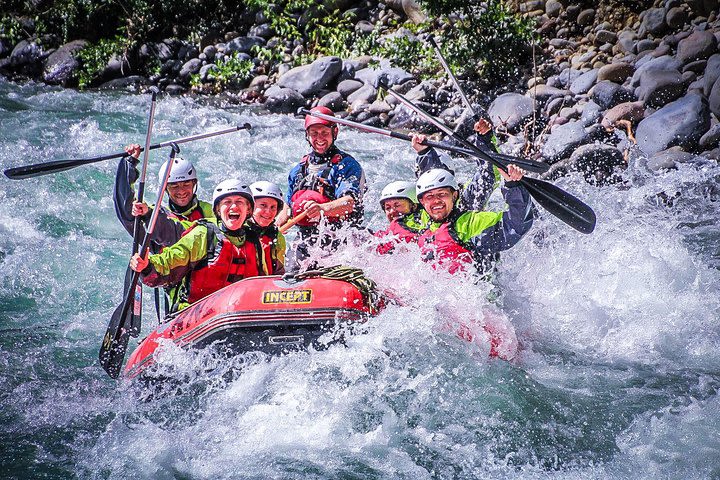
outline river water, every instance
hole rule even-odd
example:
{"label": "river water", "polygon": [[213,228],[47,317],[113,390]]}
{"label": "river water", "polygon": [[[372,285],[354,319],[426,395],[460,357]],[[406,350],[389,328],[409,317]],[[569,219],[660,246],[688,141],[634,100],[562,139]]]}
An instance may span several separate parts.
{"label": "river water", "polygon": [[[363,267],[381,286],[393,286],[412,306],[391,307],[369,323],[367,333],[328,350],[268,359],[254,354],[236,358],[232,365],[218,361],[212,352],[168,351],[171,361],[188,366],[180,383],[152,398],[138,386],[109,379],[97,363],[97,352],[112,311],[120,301],[130,239],[114,217],[111,195],[116,161],[100,162],[57,174],[16,181],[0,178],[0,440],[0,478],[367,479],[586,478],[720,478],[720,167],[702,159],[667,172],[648,173],[641,158],[632,161],[620,184],[597,188],[571,176],[556,182],[594,207],[599,223],[593,235],[581,235],[545,213],[522,242],[504,255],[493,287],[436,274],[408,253],[379,259],[359,245],[339,254],[339,261]],[[121,151],[124,144],[144,141],[149,95],[74,92],[33,85],[20,86],[0,81],[0,162],[3,168],[58,159],[91,157]],[[246,107],[226,107],[186,99],[162,97],[157,106],[153,143],[249,122],[253,129],[181,146],[181,155],[193,161],[200,172],[200,197],[209,198],[212,186],[227,176],[284,183],[291,164],[307,151],[300,120],[287,116],[265,115]],[[413,151],[405,142],[343,129],[338,144],[364,164],[368,181],[367,224],[381,226],[376,207],[381,187],[391,180],[412,177]],[[514,362],[487,359],[487,351],[438,330],[447,317],[465,318],[489,309],[506,318],[516,330],[521,350]],[[156,171],[169,152],[152,152],[148,196],[154,196]],[[459,159],[452,162],[461,179],[470,177],[473,166]],[[156,326],[147,294],[144,333]]]}

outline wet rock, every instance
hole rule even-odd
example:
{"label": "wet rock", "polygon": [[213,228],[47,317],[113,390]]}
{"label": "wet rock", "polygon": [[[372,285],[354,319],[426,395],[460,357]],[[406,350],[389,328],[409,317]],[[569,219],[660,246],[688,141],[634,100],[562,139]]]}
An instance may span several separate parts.
{"label": "wet rock", "polygon": [[254,26],[249,30],[248,35],[251,37],[260,37],[266,40],[272,38],[275,34],[274,30],[269,23],[264,23],[259,25]]}
{"label": "wet rock", "polygon": [[492,103],[488,109],[488,113],[495,127],[504,126],[510,133],[516,133],[533,114],[533,100],[523,95],[515,93],[506,93],[497,97]]}
{"label": "wet rock", "polygon": [[366,82],[361,88],[350,94],[347,98],[348,103],[355,105],[359,100],[364,103],[370,104],[376,99],[378,91],[372,84]]}
{"label": "wet rock", "polygon": [[595,83],[598,78],[598,69],[593,69],[586,72],[581,75],[574,81],[572,83],[569,88],[570,92],[576,95],[581,94],[587,93],[592,87]]}
{"label": "wet rock", "polygon": [[43,49],[37,41],[33,40],[22,40],[14,47],[10,55],[10,65],[14,67],[24,65],[37,63],[43,55]]}
{"label": "wet rock", "polygon": [[699,95],[690,94],[666,105],[640,122],[637,129],[636,136],[639,148],[647,154],[651,155],[676,145],[680,146],[686,150],[692,150],[697,147],[699,139],[710,129],[710,111],[707,101]]}
{"label": "wet rock", "polygon": [[603,185],[617,181],[614,171],[618,168],[623,168],[627,166],[622,152],[613,146],[601,144],[589,144],[580,146],[574,151],[565,165],[570,171],[576,171],[581,172],[585,180],[589,183],[595,185]]}
{"label": "wet rock", "polygon": [[678,7],[680,6],[671,8],[667,11],[666,18],[666,22],[670,28],[675,29],[682,27],[688,19],[687,13],[684,7]]}
{"label": "wet rock", "polygon": [[635,47],[636,53],[647,52],[655,49],[659,45],[656,41],[649,39],[643,39],[638,41]]}
{"label": "wet rock", "polygon": [[257,36],[241,36],[233,39],[226,44],[226,52],[235,52],[250,53],[254,46],[263,46],[266,42],[264,38]]}
{"label": "wet rock", "polygon": [[74,82],[75,71],[79,68],[80,64],[78,58],[78,54],[87,44],[87,40],[75,40],[64,45],[59,48],[46,59],[43,75],[43,80],[49,84],[58,84],[65,87]]}
{"label": "wet rock", "polygon": [[352,80],[344,80],[339,83],[337,87],[337,91],[344,97],[347,98],[351,94],[359,89],[363,86],[362,82],[356,80]]}
{"label": "wet rock", "polygon": [[543,104],[552,98],[563,97],[571,92],[561,89],[547,85],[537,85],[531,89],[527,90],[525,95],[530,98],[534,98],[538,103]]}
{"label": "wet rock", "polygon": [[202,60],[196,58],[190,60],[183,64],[180,71],[178,75],[179,79],[185,81],[189,80],[190,76],[194,74],[199,72],[202,65]]}
{"label": "wet rock", "polygon": [[168,94],[173,96],[180,95],[184,94],[186,90],[186,87],[177,84],[171,83],[165,87],[165,92]]}
{"label": "wet rock", "polygon": [[642,102],[627,102],[616,105],[605,112],[601,123],[604,128],[609,128],[617,124],[619,121],[624,120],[631,122],[632,124],[636,124],[644,118],[645,112],[645,108]]}
{"label": "wet rock", "polygon": [[554,127],[544,143],[542,150],[542,156],[546,159],[548,163],[554,163],[570,154],[572,150],[586,142],[589,138],[588,134],[583,126],[580,122],[570,122],[565,124]]}
{"label": "wet rock", "polygon": [[316,106],[323,106],[328,108],[333,111],[339,111],[345,108],[345,101],[342,95],[338,92],[330,92],[320,98]]}
{"label": "wet rock", "polygon": [[271,87],[265,92],[266,98],[264,105],[271,113],[294,113],[301,107],[305,106],[305,99],[300,93],[290,88],[287,88],[276,86]]}
{"label": "wet rock", "polygon": [[341,71],[342,65],[342,61],[337,57],[321,57],[309,65],[302,66],[293,68],[279,78],[277,83],[280,87],[292,89],[304,96],[310,96],[318,92],[334,81]]}
{"label": "wet rock", "polygon": [[561,2],[557,0],[550,0],[545,3],[545,11],[549,18],[555,18],[559,16],[562,11],[563,7]]}
{"label": "wet rock", "polygon": [[676,70],[650,70],[642,73],[640,77],[640,85],[636,88],[635,93],[638,99],[653,108],[659,108],[677,99],[685,93],[686,85],[683,81],[682,74]]}
{"label": "wet rock", "polygon": [[421,101],[429,101],[434,98],[434,96],[437,91],[437,89],[433,83],[428,81],[424,81],[419,84],[411,89],[406,95],[409,100],[414,102]]}
{"label": "wet rock", "polygon": [[582,106],[580,121],[583,126],[587,127],[595,123],[599,120],[602,115],[600,106],[591,101],[586,104]]}
{"label": "wet rock", "polygon": [[720,117],[720,77],[715,82],[708,96],[709,107],[711,112],[717,117]]}
{"label": "wet rock", "polygon": [[579,13],[576,20],[578,25],[583,26],[587,26],[592,24],[595,18],[595,9],[585,9]]}
{"label": "wet rock", "polygon": [[406,82],[407,81],[414,78],[411,74],[401,68],[393,67],[384,67],[379,69],[365,68],[357,71],[355,75],[356,79],[366,83],[370,83],[373,87],[378,88],[384,85],[389,87]]}
{"label": "wet rock", "polygon": [[616,33],[608,30],[599,30],[595,35],[595,45],[599,45],[607,43],[612,44],[616,43],[618,37]]}
{"label": "wet rock", "polygon": [[682,62],[668,55],[666,55],[659,57],[650,59],[644,62],[639,62],[636,65],[636,69],[631,80],[630,85],[633,89],[640,85],[640,78],[645,72],[653,70],[679,70],[682,66]]}
{"label": "wet rock", "polygon": [[637,100],[634,93],[615,83],[607,81],[601,81],[596,84],[589,93],[590,96],[595,103],[599,105],[601,109],[606,110],[624,102],[633,101]]}
{"label": "wet rock", "polygon": [[644,37],[648,34],[656,35],[657,36],[661,35],[667,31],[668,27],[667,23],[665,21],[665,10],[662,8],[652,8],[645,11],[638,33],[640,37]]}
{"label": "wet rock", "polygon": [[[137,90],[141,87],[150,85],[149,80],[143,76],[135,75],[116,79],[105,82],[98,86],[98,89],[103,90]],[[184,92],[184,87],[181,88]]]}
{"label": "wet rock", "polygon": [[672,149],[656,153],[648,160],[647,165],[648,169],[652,171],[659,171],[672,169],[676,167],[678,163],[688,163],[696,159],[696,155],[687,152]]}
{"label": "wet rock", "polygon": [[393,107],[383,100],[376,99],[368,108],[368,111],[375,115],[379,115],[383,113],[388,113],[393,110]]}
{"label": "wet rock", "polygon": [[633,65],[623,62],[611,63],[613,64],[606,65],[599,69],[597,76],[597,81],[601,81],[605,80],[620,84],[621,84],[628,78],[633,75],[635,69]]}
{"label": "wet rock", "polygon": [[697,60],[686,64],[683,68],[683,73],[688,72],[692,72],[698,74],[702,74],[705,72],[707,65],[707,60]]}
{"label": "wet rock", "polygon": [[631,31],[625,31],[619,32],[618,37],[618,41],[617,45],[622,52],[629,53],[636,53],[635,46],[636,33]]}
{"label": "wet rock", "polygon": [[677,50],[676,57],[681,63],[685,64],[695,60],[702,60],[707,59],[712,55],[717,52],[717,40],[711,31],[694,31],[690,36],[679,42]]}
{"label": "wet rock", "polygon": [[720,144],[720,123],[716,123],[701,137],[699,141],[699,145],[702,150],[711,150],[717,148]]}

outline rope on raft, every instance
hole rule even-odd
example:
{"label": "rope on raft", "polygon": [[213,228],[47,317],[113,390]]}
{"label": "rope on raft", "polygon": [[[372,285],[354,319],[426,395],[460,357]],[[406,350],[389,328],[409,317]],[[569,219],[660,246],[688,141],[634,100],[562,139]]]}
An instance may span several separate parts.
{"label": "rope on raft", "polygon": [[284,275],[283,280],[290,282],[304,280],[310,278],[320,278],[345,281],[358,289],[369,309],[371,314],[376,314],[383,305],[387,304],[387,300],[378,291],[376,283],[367,277],[361,269],[342,265],[334,265],[289,275]]}

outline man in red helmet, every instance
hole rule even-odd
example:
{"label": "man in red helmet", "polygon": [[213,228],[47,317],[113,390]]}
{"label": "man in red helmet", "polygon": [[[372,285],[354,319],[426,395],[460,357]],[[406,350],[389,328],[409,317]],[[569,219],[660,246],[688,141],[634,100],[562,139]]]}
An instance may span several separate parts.
{"label": "man in red helmet", "polygon": [[[288,183],[287,204],[290,208],[294,218],[302,214],[304,219],[295,224],[299,226],[300,242],[296,260],[303,260],[307,255],[307,245],[315,244],[318,240],[318,223],[325,217],[333,230],[343,225],[359,226],[363,219],[363,208],[362,201],[365,188],[365,177],[363,169],[353,157],[337,148],[335,142],[339,130],[337,124],[329,120],[309,115],[305,117],[305,137],[313,149],[289,172]],[[335,115],[328,107],[315,107],[311,110],[329,116]],[[321,244],[326,245],[333,243],[331,239],[323,238]]]}

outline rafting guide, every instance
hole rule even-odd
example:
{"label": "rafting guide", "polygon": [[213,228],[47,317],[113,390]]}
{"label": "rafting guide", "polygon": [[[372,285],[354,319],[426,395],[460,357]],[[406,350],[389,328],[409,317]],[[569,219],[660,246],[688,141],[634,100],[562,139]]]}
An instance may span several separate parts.
{"label": "rafting guide", "polygon": [[[291,215],[296,221],[299,232],[298,239],[293,246],[293,261],[296,265],[310,257],[308,247],[317,245],[332,250],[338,247],[341,242],[332,236],[334,231],[343,226],[359,227],[363,220],[363,197],[365,190],[365,175],[362,167],[351,155],[338,149],[335,143],[339,130],[338,124],[329,118],[334,117],[334,113],[326,107],[316,107],[311,110],[323,114],[324,118],[311,115],[305,115],[304,124],[306,139],[312,148],[311,152],[303,157],[291,170],[288,176],[288,190],[286,198],[288,208],[280,221],[281,222]],[[329,232],[320,232],[319,224],[324,218],[327,222]]]}

